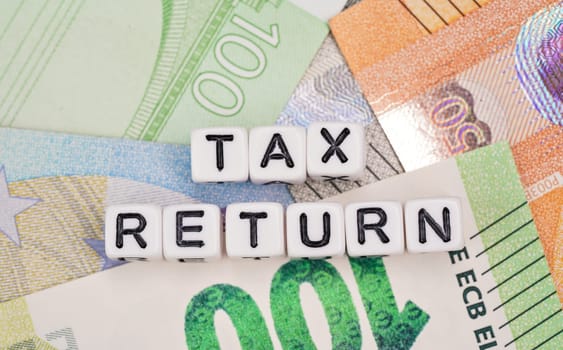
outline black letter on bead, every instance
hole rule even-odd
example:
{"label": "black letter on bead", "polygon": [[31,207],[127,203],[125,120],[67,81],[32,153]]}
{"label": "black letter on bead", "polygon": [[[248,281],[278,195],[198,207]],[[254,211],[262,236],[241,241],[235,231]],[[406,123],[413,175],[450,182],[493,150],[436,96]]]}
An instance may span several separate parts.
{"label": "black letter on bead", "polygon": [[[267,167],[270,159],[278,160],[285,159],[286,166],[290,168],[294,168],[294,163],[289,153],[286,145],[282,137],[279,133],[275,133],[272,138],[268,146],[260,165],[263,168]],[[281,152],[282,153],[273,153],[277,144]]]}
{"label": "black letter on bead", "polygon": [[346,137],[350,135],[350,129],[344,128],[335,141],[326,128],[321,129],[321,134],[326,141],[330,144],[329,148],[322,157],[321,159],[323,163],[327,163],[332,156],[336,154],[339,159],[342,163],[347,163],[348,159],[344,153],[339,147],[342,144]]}
{"label": "black letter on bead", "polygon": [[418,213],[419,239],[419,243],[427,243],[426,234],[426,227],[425,222],[427,222],[430,226],[442,240],[444,242],[449,242],[451,239],[450,212],[448,208],[444,207],[442,212],[443,220],[443,229],[438,224],[430,215],[424,208],[420,209]]}
{"label": "black letter on bead", "polygon": [[[383,243],[389,243],[390,239],[381,228],[386,225],[387,221],[387,216],[384,210],[380,208],[362,208],[357,211],[357,220],[358,242],[363,245],[365,242],[365,230],[375,230],[378,236]],[[377,223],[369,224],[364,224],[365,214],[376,214],[379,216],[379,220]]]}
{"label": "black letter on bead", "polygon": [[232,135],[206,135],[206,139],[209,141],[216,141],[216,164],[218,171],[222,171],[224,167],[224,161],[223,142],[230,142],[234,140],[234,136]]}
{"label": "black letter on bead", "polygon": [[[144,216],[138,213],[125,213],[117,215],[116,234],[116,244],[117,248],[123,248],[123,235],[132,235],[141,248],[145,249],[147,245],[146,241],[142,237],[139,233],[143,231],[146,227],[146,220]],[[124,220],[128,219],[134,219],[138,221],[138,227],[131,229],[124,229]]]}
{"label": "black letter on bead", "polygon": [[323,215],[323,235],[321,239],[317,241],[313,241],[309,238],[308,233],[307,220],[307,216],[304,212],[300,216],[300,229],[301,239],[304,245],[313,248],[319,248],[325,246],[329,243],[330,239],[331,232],[330,219],[330,215],[327,211]]}
{"label": "black letter on bead", "polygon": [[241,212],[239,215],[240,219],[249,219],[250,221],[250,244],[252,248],[256,248],[258,246],[257,237],[257,220],[260,219],[264,219],[268,217],[267,213],[265,212]]}
{"label": "black letter on bead", "polygon": [[176,213],[176,242],[177,246],[182,247],[196,247],[201,248],[206,244],[201,240],[183,240],[183,232],[201,232],[204,228],[200,225],[195,225],[183,226],[183,218],[191,218],[195,217],[200,218],[204,216],[204,210],[197,210],[195,211],[180,211]]}

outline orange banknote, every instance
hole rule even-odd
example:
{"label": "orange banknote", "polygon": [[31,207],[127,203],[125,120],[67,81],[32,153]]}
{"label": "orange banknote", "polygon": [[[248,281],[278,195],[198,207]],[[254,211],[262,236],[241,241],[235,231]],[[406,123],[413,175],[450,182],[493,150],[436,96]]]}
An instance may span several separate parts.
{"label": "orange banknote", "polygon": [[330,27],[353,73],[358,74],[364,69],[369,67],[423,37],[436,32],[490,2],[492,0],[365,0],[341,13],[330,20]]}
{"label": "orange banknote", "polygon": [[563,209],[560,209],[559,222],[556,233],[555,233],[557,238],[556,243],[555,250],[555,256],[558,258],[554,260],[554,264],[552,270],[554,274],[554,279],[556,283],[556,287],[558,291],[560,297],[560,301],[563,305]]}
{"label": "orange banknote", "polygon": [[563,127],[552,126],[519,143],[512,148],[515,161],[523,183],[536,226],[543,245],[546,257],[556,284],[560,299],[563,305]]}
{"label": "orange banknote", "polygon": [[[561,91],[563,82],[562,46],[563,30],[563,4],[555,0],[529,0],[525,1],[495,0],[461,18],[431,35],[421,34],[403,46],[401,30],[394,32],[389,27],[386,36],[377,32],[370,34],[379,23],[373,16],[371,25],[357,26],[364,13],[358,11],[356,20],[348,25],[364,34],[363,45],[367,47],[387,47],[391,51],[396,44],[402,48],[383,57],[367,58],[364,54],[375,55],[368,48],[361,48],[358,41],[354,51],[347,42],[352,33],[337,17],[330,23],[336,37],[368,102],[377,116],[405,169],[412,170],[467,151],[504,139],[514,144],[553,124],[563,124]],[[360,4],[347,11],[362,8]]]}
{"label": "orange banknote", "polygon": [[525,1],[501,0],[492,1],[481,10],[470,13],[454,23],[431,35],[424,35],[424,31],[415,19],[409,18],[410,12],[400,10],[408,1],[371,0],[359,4],[331,19],[330,26],[334,36],[350,67],[360,84],[368,100],[376,113],[381,113],[400,103],[415,97],[432,86],[458,74],[490,56],[491,51],[512,41],[519,31],[522,23],[533,14],[558,0],[529,0]]}

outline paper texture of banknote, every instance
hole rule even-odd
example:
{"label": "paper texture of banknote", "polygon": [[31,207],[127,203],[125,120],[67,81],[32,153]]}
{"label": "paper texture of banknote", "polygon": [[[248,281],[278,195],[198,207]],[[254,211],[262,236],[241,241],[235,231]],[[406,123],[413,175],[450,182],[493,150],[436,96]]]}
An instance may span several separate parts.
{"label": "paper texture of banknote", "polygon": [[[0,325],[7,330],[0,338],[1,346],[48,348],[56,346],[74,349],[127,348],[148,349],[158,348],[179,349],[237,348],[248,349],[294,348],[405,349],[448,349],[464,347],[503,347],[508,349],[559,348],[563,315],[537,234],[509,147],[504,143],[480,149],[411,173],[397,176],[329,199],[344,204],[354,201],[384,199],[401,201],[428,196],[455,196],[461,199],[466,247],[458,252],[374,258],[310,260],[271,259],[262,261],[225,259],[209,264],[131,263],[0,305]],[[123,201],[145,201],[148,197],[159,198],[160,203],[179,201],[186,196],[168,188],[125,178],[119,192]],[[166,169],[173,169],[179,165],[165,154],[161,162],[172,162]],[[17,194],[31,198],[33,193]]]}
{"label": "paper texture of banknote", "polygon": [[554,277],[562,305],[563,303],[563,233],[562,229],[563,207],[563,128],[553,126],[514,146],[513,151],[516,164],[526,191],[527,198],[543,245],[546,257]]}
{"label": "paper texture of banknote", "polygon": [[[560,99],[561,76],[560,49],[562,5],[556,1],[536,0],[521,2],[496,0],[431,35],[427,35],[372,64],[354,72],[362,91],[378,118],[405,169],[411,170],[502,139],[514,144],[552,124],[561,124],[563,104]],[[352,33],[343,32],[340,40],[337,32],[342,29],[332,26],[340,46]],[[367,46],[379,41],[372,37]],[[354,59],[345,53],[348,62]]]}
{"label": "paper texture of banknote", "polygon": [[[207,1],[179,0],[149,1],[58,1],[5,1],[0,6],[0,126],[39,129],[177,143],[187,143],[192,128],[216,125],[250,126],[274,123],[328,32],[326,23],[289,2],[281,0]],[[315,12],[325,17],[338,11],[345,3],[341,0],[334,0]],[[316,9],[309,4],[304,7]]]}

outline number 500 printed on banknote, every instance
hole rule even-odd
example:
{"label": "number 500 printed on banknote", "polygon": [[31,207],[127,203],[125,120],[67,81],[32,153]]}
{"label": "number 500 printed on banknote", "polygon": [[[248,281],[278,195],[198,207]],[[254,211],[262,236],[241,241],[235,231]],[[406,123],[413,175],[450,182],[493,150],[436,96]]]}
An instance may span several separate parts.
{"label": "number 500 printed on banknote", "polygon": [[[458,251],[435,254],[412,254],[392,257],[318,260],[226,260],[203,264],[157,263],[131,263],[62,285],[0,304],[0,346],[16,348],[116,349],[121,348],[150,349],[158,348],[177,349],[316,349],[561,349],[563,314],[508,143],[502,143],[480,149],[407,174],[400,175],[329,199],[342,203],[370,200],[405,200],[424,197],[453,196],[461,199],[466,247]],[[193,202],[197,196],[187,197],[174,178],[186,176],[164,146],[158,146],[163,156],[157,170],[132,179],[114,179],[111,173],[127,176],[127,167],[120,167],[117,151],[104,178],[113,183],[113,200],[117,202]],[[18,132],[12,144],[32,135],[39,140],[46,138],[62,149],[67,142],[86,144],[89,139],[33,135]],[[18,165],[30,166],[24,153],[19,160],[8,158],[6,169],[19,174]],[[160,185],[148,184],[159,179],[158,169],[166,173]],[[140,169],[152,160],[138,158]],[[65,237],[65,232],[54,232],[51,237]],[[282,192],[270,194],[287,201]],[[131,152],[129,165],[139,156]],[[22,234],[21,245],[30,244]],[[127,151],[129,142],[117,148]],[[149,152],[152,145],[145,145],[144,153]],[[98,139],[98,148],[106,141]],[[25,197],[38,195],[30,192]]]}

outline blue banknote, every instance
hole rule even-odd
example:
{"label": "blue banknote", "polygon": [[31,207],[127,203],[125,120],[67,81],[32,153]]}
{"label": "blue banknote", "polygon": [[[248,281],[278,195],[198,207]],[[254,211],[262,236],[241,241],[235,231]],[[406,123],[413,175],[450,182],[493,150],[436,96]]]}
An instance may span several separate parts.
{"label": "blue banknote", "polygon": [[213,203],[223,207],[232,202],[261,201],[277,201],[286,205],[294,201],[285,185],[258,186],[250,183],[232,184],[194,184],[191,180],[190,148],[186,146],[143,142],[128,140],[91,137],[12,129],[0,129],[0,252],[0,301],[5,301],[115,266],[117,263],[106,258],[103,247],[103,221],[104,209],[107,205],[131,203],[154,203],[162,205],[186,202],[200,202]]}

